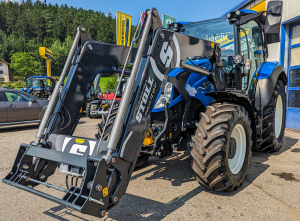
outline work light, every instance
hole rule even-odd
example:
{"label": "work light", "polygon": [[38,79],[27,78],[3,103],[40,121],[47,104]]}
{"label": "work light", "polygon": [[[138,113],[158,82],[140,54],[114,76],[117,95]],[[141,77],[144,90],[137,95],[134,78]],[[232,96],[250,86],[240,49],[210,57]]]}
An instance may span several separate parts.
{"label": "work light", "polygon": [[242,55],[239,54],[235,56],[234,59],[235,64],[240,64],[243,60],[243,59]]}

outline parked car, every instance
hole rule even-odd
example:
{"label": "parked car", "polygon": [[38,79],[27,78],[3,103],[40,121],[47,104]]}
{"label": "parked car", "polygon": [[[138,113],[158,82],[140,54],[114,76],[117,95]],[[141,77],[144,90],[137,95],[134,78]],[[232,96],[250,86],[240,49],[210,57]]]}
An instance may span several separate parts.
{"label": "parked car", "polygon": [[32,123],[39,123],[41,120],[46,109],[47,103],[48,105],[48,100],[42,100],[32,95],[22,91],[10,88],[0,88],[0,126],[17,124]]}

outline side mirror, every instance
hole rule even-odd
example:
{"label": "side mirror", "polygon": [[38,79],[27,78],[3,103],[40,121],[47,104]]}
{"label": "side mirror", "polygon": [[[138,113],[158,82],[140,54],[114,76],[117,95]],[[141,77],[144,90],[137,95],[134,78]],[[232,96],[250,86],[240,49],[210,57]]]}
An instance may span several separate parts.
{"label": "side mirror", "polygon": [[31,101],[33,103],[37,102],[36,101],[36,100],[32,98]]}
{"label": "side mirror", "polygon": [[270,1],[268,4],[267,8],[267,12],[265,26],[265,31],[267,38],[267,43],[269,44],[273,43],[280,42],[280,30],[282,15],[282,6],[283,2],[281,1]]}

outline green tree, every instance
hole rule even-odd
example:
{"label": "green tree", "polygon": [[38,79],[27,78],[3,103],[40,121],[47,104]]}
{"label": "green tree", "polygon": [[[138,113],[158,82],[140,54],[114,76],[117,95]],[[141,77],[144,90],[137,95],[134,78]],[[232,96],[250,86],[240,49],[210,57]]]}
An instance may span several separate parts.
{"label": "green tree", "polygon": [[35,61],[34,57],[30,56],[28,53],[24,52],[16,52],[18,53],[14,53],[11,58],[11,62],[10,66],[16,75],[24,77],[30,75],[35,75],[39,74],[41,69],[41,65],[39,62]]}

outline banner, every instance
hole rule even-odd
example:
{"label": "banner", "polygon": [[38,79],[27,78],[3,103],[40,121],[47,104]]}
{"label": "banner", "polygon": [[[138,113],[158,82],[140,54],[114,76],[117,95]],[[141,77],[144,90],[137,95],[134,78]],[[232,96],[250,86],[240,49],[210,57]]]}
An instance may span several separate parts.
{"label": "banner", "polygon": [[116,25],[117,45],[130,46],[130,37],[132,21],[132,16],[128,15],[124,13],[120,12],[117,11],[116,24]]}
{"label": "banner", "polygon": [[165,14],[163,13],[162,12],[163,22],[163,27],[166,28],[167,28],[168,23],[169,24],[173,24],[172,23],[176,22],[176,18]]}

